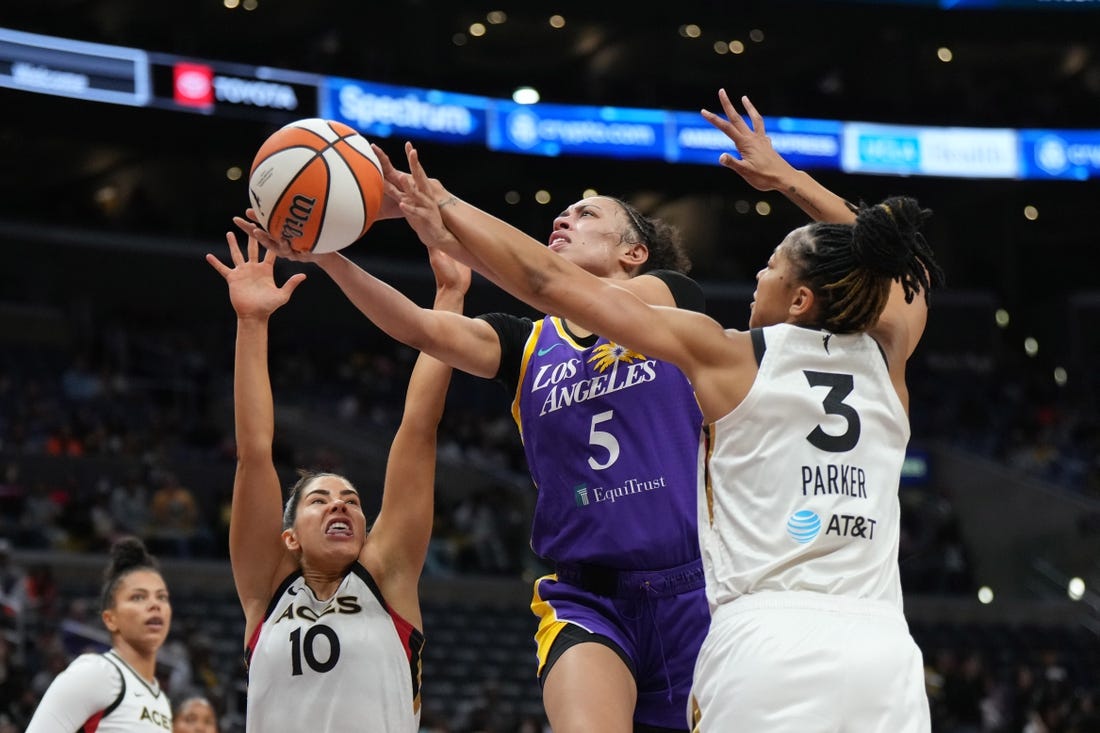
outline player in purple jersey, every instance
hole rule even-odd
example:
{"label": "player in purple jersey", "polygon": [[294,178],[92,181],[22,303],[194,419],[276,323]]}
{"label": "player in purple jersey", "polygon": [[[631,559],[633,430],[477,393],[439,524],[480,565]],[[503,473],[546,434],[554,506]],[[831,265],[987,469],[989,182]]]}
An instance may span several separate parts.
{"label": "player in purple jersey", "polygon": [[[554,566],[555,574],[537,580],[531,609],[538,615],[538,669],[547,714],[555,731],[681,731],[694,659],[709,622],[696,531],[695,483],[701,416],[688,383],[678,368],[619,346],[568,321],[549,316],[535,322],[497,313],[473,319],[426,311],[338,254],[300,256],[266,235],[253,221],[236,219],[238,226],[284,256],[318,263],[363,313],[392,337],[477,376],[499,379],[514,397],[513,409],[538,494],[531,538],[534,551]],[[683,274],[688,264],[669,226],[612,197],[594,196],[571,205],[556,218],[547,247],[569,261],[631,292],[649,304],[702,311],[701,289]],[[723,155],[722,162],[759,189],[778,180],[784,193],[814,217],[826,191],[806,174],[781,165],[759,123],[754,130],[708,112],[703,114],[742,150],[742,160]],[[442,227],[417,232],[426,243],[442,246],[451,233]],[[382,151],[376,148],[390,176],[399,176]],[[401,215],[390,198],[382,217]],[[728,116],[736,116],[727,98],[721,97]]]}
{"label": "player in purple jersey", "polygon": [[[537,667],[548,717],[555,730],[681,730],[695,655],[709,624],[695,526],[694,482],[701,416],[685,377],[674,367],[625,350],[568,322],[549,316],[535,322],[499,312],[474,319],[422,308],[338,254],[295,256],[248,221],[237,219],[237,225],[282,255],[317,262],[363,313],[394,338],[478,377],[499,379],[515,398],[514,411],[538,493],[531,537],[533,550],[558,571],[537,581],[531,610],[539,617]],[[682,272],[688,266],[673,229],[616,199],[596,195],[573,204],[556,218],[548,246],[560,255],[658,305],[702,309],[702,290]]]}
{"label": "player in purple jersey", "polygon": [[[807,532],[784,507],[792,493],[781,476],[798,457],[840,469],[817,454],[847,455],[860,443],[861,419],[868,427],[858,456],[877,476],[874,499],[860,506],[890,519],[908,435],[905,365],[925,327],[928,289],[942,283],[942,274],[919,228],[929,213],[907,196],[852,210],[832,193],[820,200],[838,222],[809,224],[788,234],[758,275],[748,332],[729,330],[702,314],[652,306],[548,253],[526,234],[456,198],[436,180],[428,178],[412,145],[405,145],[410,174],[386,173],[391,192],[424,242],[442,242],[447,253],[479,270],[519,299],[617,337],[622,344],[681,365],[691,381],[707,426],[707,439],[700,449],[699,519],[712,624],[696,665],[691,723],[694,731],[929,730],[920,656],[901,615],[895,520],[891,543],[868,552],[874,517],[854,516],[855,530],[824,530],[827,540],[809,547],[818,527]],[[873,694],[851,694],[853,678]],[[764,354],[774,335],[777,348]],[[827,386],[824,398],[812,389]],[[820,562],[826,553],[838,562]],[[452,236],[434,234],[445,227]]]}

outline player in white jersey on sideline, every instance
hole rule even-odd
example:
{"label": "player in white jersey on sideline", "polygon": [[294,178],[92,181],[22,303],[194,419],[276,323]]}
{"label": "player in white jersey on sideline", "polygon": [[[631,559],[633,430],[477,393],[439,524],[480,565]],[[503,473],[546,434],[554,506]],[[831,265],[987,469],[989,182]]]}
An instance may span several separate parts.
{"label": "player in white jersey on sideline", "polygon": [[[903,617],[897,557],[899,532],[897,493],[909,430],[905,366],[926,326],[928,289],[942,284],[942,274],[919,228],[930,213],[906,196],[855,209],[836,196],[826,202],[839,224],[813,223],[788,233],[758,275],[748,331],[727,330],[708,316],[680,309],[656,307],[556,256],[522,232],[458,199],[424,171],[413,146],[405,145],[412,175],[388,172],[388,189],[424,242],[437,243],[531,306],[572,320],[631,349],[678,365],[691,381],[708,427],[700,451],[699,531],[712,623],[696,664],[689,715],[694,731],[749,731],[926,732],[931,728],[920,654]],[[790,177],[790,166],[772,151],[757,149],[742,161],[725,154],[721,160],[761,188]],[[749,129],[723,95],[729,126]],[[443,226],[454,236],[430,235]],[[753,180],[741,168],[754,165]]]}
{"label": "player in white jersey on sideline", "polygon": [[[381,509],[369,532],[357,490],[344,477],[328,473],[304,475],[292,488],[284,510],[279,479],[273,461],[274,409],[268,365],[268,320],[306,276],[296,273],[279,288],[273,279],[274,253],[260,259],[257,241],[249,238],[246,258],[232,233],[227,235],[232,268],[208,254],[206,259],[226,279],[237,318],[234,394],[238,463],[234,484],[230,530],[230,556],[235,583],[245,615],[245,639],[248,674],[246,730],[252,733],[295,731],[415,733],[419,730],[421,653],[424,641],[418,587],[432,526],[437,428],[442,415],[451,368],[421,353],[410,377],[403,418],[389,453]],[[459,312],[470,281],[470,269],[433,254],[432,265],[437,277],[436,307]]]}
{"label": "player in white jersey on sideline", "polygon": [[125,538],[113,544],[101,595],[102,619],[111,635],[112,648],[103,654],[87,653],[79,656],[50,683],[27,728],[28,733],[149,733],[172,729],[171,703],[156,679],[157,655],[169,632],[172,614],[167,587],[155,561],[138,538]]}

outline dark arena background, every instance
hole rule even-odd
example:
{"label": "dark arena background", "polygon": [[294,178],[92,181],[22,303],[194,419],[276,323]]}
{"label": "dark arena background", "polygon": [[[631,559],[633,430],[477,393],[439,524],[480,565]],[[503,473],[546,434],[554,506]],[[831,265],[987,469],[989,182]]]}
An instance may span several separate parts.
{"label": "dark arena background", "polygon": [[[224,234],[247,205],[246,174],[258,144],[285,122],[332,111],[341,84],[376,103],[359,107],[361,130],[403,164],[401,143],[415,139],[428,171],[456,193],[545,241],[555,214],[589,190],[620,196],[682,228],[712,315],[729,328],[745,328],[754,272],[803,214],[778,193],[757,191],[716,163],[720,148],[688,160],[689,137],[636,152],[602,139],[566,141],[556,155],[547,125],[510,138],[435,124],[431,104],[503,103],[478,123],[516,133],[500,121],[520,86],[537,90],[542,118],[585,119],[578,107],[676,112],[678,121],[718,107],[717,89],[748,95],[807,171],[853,202],[909,193],[935,212],[926,232],[947,273],[948,287],[934,296],[927,333],[910,365],[912,439],[902,487],[901,569],[907,617],[924,656],[935,731],[1080,732],[1100,730],[1100,433],[1097,414],[1100,346],[1100,1],[866,2],[816,0],[611,4],[238,0],[153,3],[130,0],[5,0],[0,7],[0,599],[0,732],[21,731],[53,676],[76,654],[105,641],[97,610],[99,572],[112,538],[140,534],[163,561],[176,612],[160,678],[174,699],[198,691],[216,702],[222,731],[243,731],[242,617],[229,575],[226,523],[234,468],[231,375],[235,321],[223,284],[202,257],[225,252]],[[533,495],[507,397],[498,385],[456,374],[441,435],[435,530],[424,587],[424,731],[543,731],[545,724],[534,668],[529,582],[545,569],[526,544]],[[327,277],[309,265],[281,261],[276,274],[310,273],[291,304],[272,320],[272,368],[277,407],[277,460],[287,482],[299,466],[346,472],[377,508],[382,468],[414,356],[361,317]],[[433,282],[424,250],[403,222],[385,220],[344,253],[425,305]],[[476,277],[466,312],[531,311]],[[208,99],[188,99],[174,83],[182,64],[198,66],[212,82]]]}

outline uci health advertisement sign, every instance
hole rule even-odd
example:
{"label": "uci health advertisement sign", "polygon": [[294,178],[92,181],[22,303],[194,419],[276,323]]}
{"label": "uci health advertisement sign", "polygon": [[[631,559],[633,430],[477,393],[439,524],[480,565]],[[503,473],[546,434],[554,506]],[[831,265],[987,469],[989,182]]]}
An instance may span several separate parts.
{"label": "uci health advertisement sign", "polygon": [[1018,178],[1020,174],[1017,131],[1009,129],[1000,129],[892,126],[853,122],[844,125],[841,165],[845,172],[896,175],[918,175],[971,178]]}

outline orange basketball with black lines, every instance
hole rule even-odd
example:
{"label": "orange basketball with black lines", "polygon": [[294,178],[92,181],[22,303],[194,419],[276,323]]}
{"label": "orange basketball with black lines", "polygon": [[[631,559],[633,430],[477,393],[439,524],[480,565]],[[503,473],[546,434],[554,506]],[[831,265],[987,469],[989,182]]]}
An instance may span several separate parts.
{"label": "orange basketball with black lines", "polygon": [[269,234],[300,252],[332,252],[345,248],[363,236],[376,219],[384,196],[381,166],[367,140],[346,124],[316,117],[293,122],[277,130],[260,147],[254,159],[249,178],[249,198],[258,221]]}

